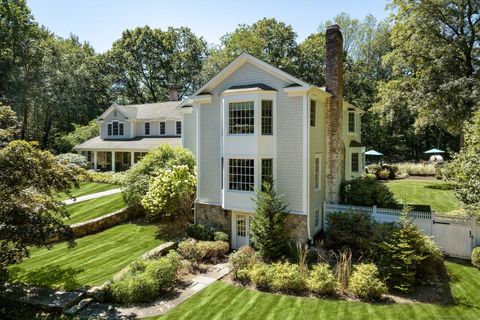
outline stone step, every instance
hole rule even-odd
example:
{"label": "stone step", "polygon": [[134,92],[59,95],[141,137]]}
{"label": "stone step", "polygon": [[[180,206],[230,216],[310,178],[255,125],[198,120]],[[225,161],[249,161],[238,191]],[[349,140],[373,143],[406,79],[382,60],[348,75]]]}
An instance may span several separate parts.
{"label": "stone step", "polygon": [[4,292],[0,293],[0,296],[5,299],[16,301],[28,304],[43,306],[44,307],[54,309],[64,310],[79,302],[86,294],[82,292],[74,292],[56,291],[52,289],[33,287],[18,285],[11,285],[6,288]]}
{"label": "stone step", "polygon": [[64,314],[69,315],[75,315],[77,314],[86,307],[93,302],[93,299],[91,298],[88,298],[80,300],[77,304],[76,304],[65,310],[64,309]]}

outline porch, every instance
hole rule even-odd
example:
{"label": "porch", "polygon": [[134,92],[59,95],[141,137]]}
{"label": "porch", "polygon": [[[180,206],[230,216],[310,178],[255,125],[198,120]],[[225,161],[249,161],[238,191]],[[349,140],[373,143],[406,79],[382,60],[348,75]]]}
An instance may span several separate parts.
{"label": "porch", "polygon": [[128,170],[132,165],[140,161],[148,152],[124,151],[81,151],[80,153],[86,157],[89,165],[89,168],[94,170],[103,172],[108,171],[119,172]]}

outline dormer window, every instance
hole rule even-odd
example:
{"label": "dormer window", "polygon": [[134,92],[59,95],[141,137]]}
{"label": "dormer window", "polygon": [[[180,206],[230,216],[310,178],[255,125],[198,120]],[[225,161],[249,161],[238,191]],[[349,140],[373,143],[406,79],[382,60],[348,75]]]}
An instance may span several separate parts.
{"label": "dormer window", "polygon": [[348,132],[353,133],[356,131],[355,114],[355,112],[353,111],[349,111],[348,114]]}
{"label": "dormer window", "polygon": [[118,136],[119,134],[119,129],[118,122],[113,122],[113,134],[114,136]]}
{"label": "dormer window", "polygon": [[149,122],[145,122],[144,127],[144,134],[146,135],[150,135],[150,124]]}
{"label": "dormer window", "polygon": [[176,121],[176,133],[177,135],[181,135],[182,131],[181,121]]}
{"label": "dormer window", "polygon": [[108,123],[107,126],[107,134],[108,136],[112,136],[112,123]]}
{"label": "dormer window", "polygon": [[239,134],[254,134],[254,117],[255,119],[254,110],[254,101],[246,101],[244,102],[239,102],[229,103],[229,133],[234,135]]}
{"label": "dormer window", "polygon": [[113,121],[107,124],[107,136],[123,136],[124,134],[124,124],[123,122]]}
{"label": "dormer window", "polygon": [[162,121],[161,123],[160,121],[160,135],[165,135],[166,129],[166,123]]}

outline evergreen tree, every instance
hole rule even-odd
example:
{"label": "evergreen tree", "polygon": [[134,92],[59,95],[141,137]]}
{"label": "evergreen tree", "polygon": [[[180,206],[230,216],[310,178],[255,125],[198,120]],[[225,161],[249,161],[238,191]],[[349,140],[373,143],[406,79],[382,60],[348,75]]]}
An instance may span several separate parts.
{"label": "evergreen tree", "polygon": [[288,249],[289,233],[286,227],[286,219],[288,214],[287,205],[282,202],[281,196],[277,194],[273,183],[265,182],[261,190],[257,190],[255,199],[253,199],[256,205],[255,213],[251,225],[251,230],[253,246],[258,250],[263,258],[269,261],[279,259],[285,254]]}

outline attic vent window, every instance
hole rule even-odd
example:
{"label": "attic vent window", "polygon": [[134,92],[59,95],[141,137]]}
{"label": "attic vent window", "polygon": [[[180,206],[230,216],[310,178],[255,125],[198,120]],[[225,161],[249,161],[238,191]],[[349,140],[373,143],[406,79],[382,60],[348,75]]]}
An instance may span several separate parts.
{"label": "attic vent window", "polygon": [[117,113],[116,109],[113,113],[113,116],[116,117],[117,117]]}

